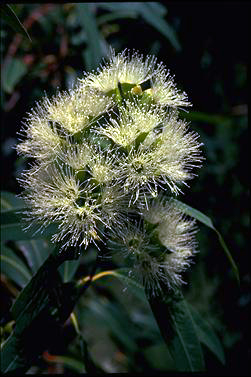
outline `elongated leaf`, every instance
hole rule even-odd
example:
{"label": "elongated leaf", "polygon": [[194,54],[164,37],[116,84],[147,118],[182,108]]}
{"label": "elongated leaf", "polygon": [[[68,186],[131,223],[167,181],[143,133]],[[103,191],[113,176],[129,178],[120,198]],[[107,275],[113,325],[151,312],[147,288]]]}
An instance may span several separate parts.
{"label": "elongated leaf", "polygon": [[31,43],[31,39],[26,29],[20,21],[19,19],[11,7],[7,4],[1,4],[0,8],[1,14],[1,15],[6,22],[12,27],[14,31],[20,34],[30,41]]}
{"label": "elongated leaf", "polygon": [[64,283],[71,281],[73,279],[74,275],[78,268],[80,263],[80,259],[76,259],[78,260],[66,261],[59,267],[59,272],[61,276]]}
{"label": "elongated leaf", "polygon": [[24,240],[39,239],[44,238],[44,239],[48,238],[56,231],[57,227],[55,224],[51,224],[44,230],[39,232],[32,229],[24,229],[25,227],[22,214],[15,211],[17,210],[11,210],[5,211],[1,214],[1,241],[14,240],[12,241],[19,240]]}
{"label": "elongated leaf", "polygon": [[29,266],[34,275],[35,272],[36,273],[48,256],[49,256],[50,252],[48,241],[44,240],[37,240],[33,239],[35,240],[21,241],[17,241],[16,243],[19,248],[22,252],[27,260]]}
{"label": "elongated leaf", "polygon": [[239,284],[240,283],[239,274],[238,268],[232,257],[230,252],[224,240],[219,231],[215,228],[211,219],[207,216],[201,212],[176,199],[172,199],[182,211],[192,217],[193,217],[208,227],[215,231],[218,237],[220,243],[230,263],[237,280]]}
{"label": "elongated leaf", "polygon": [[171,26],[157,13],[153,11],[153,7],[151,6],[146,2],[142,2],[140,8],[141,14],[145,21],[156,29],[163,35],[167,38],[176,50],[179,51],[181,50],[181,47],[175,32]]}
{"label": "elongated leaf", "polygon": [[4,344],[2,348],[1,355],[4,362],[1,366],[1,371],[18,374],[24,373],[38,356],[59,336],[59,328],[69,316],[72,311],[74,306],[80,295],[86,287],[79,287],[75,282],[62,284],[60,276],[57,270],[60,264],[64,262],[68,254],[61,254],[63,253],[49,256],[19,295],[11,309],[11,313],[16,323],[14,330],[10,338]]}
{"label": "elongated leaf", "polygon": [[200,341],[202,343],[219,359],[222,364],[225,364],[225,360],[224,351],[220,341],[218,337],[212,328],[190,304],[189,307],[195,326],[197,334]]}
{"label": "elongated leaf", "polygon": [[10,192],[5,191],[1,191],[1,213],[15,209],[16,210],[20,210],[24,208],[25,206],[25,204],[23,200],[14,194]]}
{"label": "elongated leaf", "polygon": [[48,353],[44,353],[44,358],[47,362],[52,363],[62,364],[71,369],[74,370],[79,373],[86,373],[85,364],[81,361],[78,360],[71,357],[58,355],[49,355]]}
{"label": "elongated leaf", "polygon": [[86,32],[87,36],[88,46],[85,52],[86,61],[87,65],[86,69],[93,69],[97,67],[101,60],[103,56],[101,45],[101,41],[102,37],[97,27],[97,24],[94,16],[91,11],[90,4],[81,3],[76,5],[77,12],[79,20],[79,24],[83,27]]}
{"label": "elongated leaf", "polygon": [[128,287],[137,298],[144,301],[148,301],[147,300],[143,286],[133,279],[130,274],[130,270],[127,268],[120,268],[113,271],[112,270],[112,275],[116,276],[125,286],[126,288]]}
{"label": "elongated leaf", "polygon": [[19,82],[24,75],[28,72],[28,68],[27,65],[22,62],[22,60],[15,58],[13,58],[9,61],[8,61],[4,67],[3,71],[2,80],[2,86],[4,90],[8,93],[12,93],[15,87]]}
{"label": "elongated leaf", "polygon": [[83,317],[87,322],[94,319],[99,323],[106,327],[113,335],[121,343],[131,352],[135,352],[137,350],[137,346],[134,338],[134,334],[130,325],[129,319],[123,311],[119,310],[119,306],[114,303],[108,301],[102,302],[97,300],[88,302],[83,313]]}
{"label": "elongated leaf", "polygon": [[[50,225],[42,232],[36,232],[35,227],[32,229],[28,229],[24,230],[26,224],[24,222],[22,213],[26,210],[25,204],[23,200],[12,193],[4,191],[1,191],[1,241],[16,240],[27,240],[43,238],[44,239],[48,238],[56,231],[57,227],[54,223]],[[36,229],[40,228],[38,223]]]}
{"label": "elongated leaf", "polygon": [[31,278],[31,273],[27,267],[24,263],[11,249],[6,246],[2,245],[1,248],[1,253],[0,257],[1,265],[1,271],[6,277],[11,279],[12,280],[18,285],[23,288],[28,282]]}
{"label": "elongated leaf", "polygon": [[20,352],[19,341],[15,333],[13,332],[3,344],[1,348],[0,355],[0,361],[1,359],[0,368],[1,372],[6,374],[12,372],[10,371],[15,371],[18,375],[19,370],[21,376],[22,371],[26,369],[26,362],[24,358],[22,356]]}
{"label": "elongated leaf", "polygon": [[196,372],[203,371],[205,367],[204,364],[204,360],[199,340],[196,331],[195,325],[187,304],[180,292],[175,294],[175,295],[163,297],[153,297],[149,299],[149,302],[160,329],[162,335],[173,358],[178,370],[184,372]]}

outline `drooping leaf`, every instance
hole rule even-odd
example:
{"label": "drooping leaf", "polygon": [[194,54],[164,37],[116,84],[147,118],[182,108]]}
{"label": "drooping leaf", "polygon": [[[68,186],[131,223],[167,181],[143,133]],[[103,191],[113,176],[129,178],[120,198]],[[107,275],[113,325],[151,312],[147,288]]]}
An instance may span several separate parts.
{"label": "drooping leaf", "polygon": [[101,61],[103,55],[101,41],[102,43],[102,37],[98,29],[96,21],[94,16],[91,10],[90,4],[78,3],[80,4],[76,4],[76,8],[79,21],[79,23],[84,29],[87,35],[88,46],[84,52],[86,63],[86,69],[92,69],[96,68]]}
{"label": "drooping leaf", "polygon": [[34,275],[49,255],[50,254],[50,250],[49,246],[48,241],[44,240],[40,240],[30,239],[32,240],[22,241],[17,241],[16,243],[17,245],[24,255],[29,265]]}
{"label": "drooping leaf", "polygon": [[79,373],[86,373],[86,370],[85,365],[83,362],[71,357],[59,355],[49,355],[48,353],[44,353],[43,358],[49,363],[53,363],[62,364],[67,367]]}
{"label": "drooping leaf", "polygon": [[200,341],[202,343],[219,359],[222,364],[225,364],[225,357],[223,348],[220,341],[218,337],[211,326],[204,319],[190,304],[189,307],[195,326],[197,334]]}
{"label": "drooping leaf", "polygon": [[59,272],[61,276],[64,283],[71,281],[73,279],[74,275],[78,268],[80,263],[80,259],[76,259],[78,260],[66,261],[59,267]]}
{"label": "drooping leaf", "polygon": [[4,245],[1,245],[1,253],[0,257],[1,265],[1,273],[2,273],[8,278],[15,282],[15,283],[21,287],[24,287],[28,282],[31,278],[31,273],[25,264],[15,253],[15,252],[8,247]]}
{"label": "drooping leaf", "polygon": [[10,25],[15,32],[20,34],[30,41],[31,42],[32,42],[30,37],[26,29],[19,19],[16,14],[13,10],[10,5],[6,4],[2,4],[1,3],[0,8],[1,15],[6,22]]}
{"label": "drooping leaf", "polygon": [[193,217],[208,227],[215,231],[218,237],[220,243],[230,263],[234,273],[239,284],[240,281],[238,268],[232,257],[232,256],[223,238],[220,233],[215,227],[213,224],[212,220],[206,215],[200,211],[178,200],[174,199],[172,199],[183,212],[192,217]]}
{"label": "drooping leaf", "polygon": [[20,351],[19,341],[14,331],[7,339],[3,344],[0,351],[0,361],[1,359],[0,368],[1,372],[4,374],[10,373],[11,371],[15,371],[16,375],[20,372],[20,376],[24,370],[28,369],[28,366],[26,369],[26,361],[22,355]]}
{"label": "drooping leaf", "polygon": [[120,269],[113,270],[112,273],[115,276],[123,283],[125,284],[125,288],[127,288],[128,287],[133,294],[139,299],[144,301],[148,301],[147,300],[143,286],[138,282],[130,276],[130,269],[126,268],[118,268]]}
{"label": "drooping leaf", "polygon": [[23,214],[26,210],[25,204],[23,200],[12,193],[4,191],[1,191],[1,240],[4,241],[12,240],[13,241],[24,240],[39,239],[43,238],[44,239],[48,238],[56,231],[57,227],[55,224],[50,224],[47,228],[42,231],[35,231],[43,224],[38,224],[32,228],[27,228],[27,224],[25,224],[23,218]]}
{"label": "drooping leaf", "polygon": [[66,259],[69,253],[65,254],[60,254],[50,255],[18,296],[11,310],[11,314],[16,322],[14,330],[12,334],[3,345],[1,352],[1,356],[4,361],[1,366],[1,372],[5,373],[7,372],[16,374],[25,372],[42,352],[56,340],[60,333],[60,327],[66,320],[69,316],[80,295],[86,287],[80,287],[74,282],[63,284],[57,269]]}
{"label": "drooping leaf", "polygon": [[15,87],[26,73],[28,72],[28,68],[26,64],[21,60],[17,58],[11,58],[11,60],[9,61],[4,65],[2,77],[2,86],[4,90],[5,91],[10,94],[11,93],[12,93]]}
{"label": "drooping leaf", "polygon": [[147,2],[142,2],[140,8],[141,14],[145,21],[151,25],[167,38],[176,50],[178,51],[182,50],[176,34],[173,28],[161,17],[159,13],[155,12],[153,7],[148,4]]}
{"label": "drooping leaf", "polygon": [[1,191],[1,213],[12,210],[12,209],[19,210],[23,209],[25,206],[25,204],[23,200],[14,194],[10,192],[5,191]]}
{"label": "drooping leaf", "polygon": [[123,311],[119,310],[118,304],[105,300],[101,302],[98,300],[92,300],[86,304],[81,318],[84,318],[85,322],[91,319],[96,321],[97,325],[100,323],[107,329],[112,333],[113,337],[117,339],[129,352],[136,352],[137,346],[134,338],[134,334],[130,325],[129,319]]}
{"label": "drooping leaf", "polygon": [[196,330],[195,325],[187,304],[182,295],[183,294],[177,292],[176,294],[170,294],[166,296],[155,296],[148,299],[151,306],[152,310],[160,329],[160,331],[164,339],[176,365],[177,370],[184,372],[199,372],[203,371],[205,367],[203,354]]}
{"label": "drooping leaf", "polygon": [[[3,241],[14,240],[12,241],[19,240],[24,240],[39,239],[44,238],[44,239],[48,238],[55,232],[57,228],[56,224],[50,224],[47,228],[42,231],[37,231],[33,228],[26,228],[23,220],[23,216],[21,212],[14,210],[10,210],[8,211],[4,211],[1,215],[1,240]],[[39,228],[39,224],[37,224],[37,229]]]}

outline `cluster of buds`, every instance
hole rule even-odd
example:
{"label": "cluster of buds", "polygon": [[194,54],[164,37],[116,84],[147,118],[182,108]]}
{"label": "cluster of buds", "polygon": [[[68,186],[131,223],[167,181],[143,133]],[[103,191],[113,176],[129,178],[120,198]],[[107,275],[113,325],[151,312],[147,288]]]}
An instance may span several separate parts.
{"label": "cluster of buds", "polygon": [[196,250],[194,238],[195,228],[193,220],[185,218],[172,199],[163,196],[163,193],[174,194],[181,192],[181,186],[194,176],[193,169],[201,164],[200,145],[197,134],[189,130],[187,123],[179,118],[179,109],[191,105],[188,101],[185,93],[178,90],[171,75],[162,63],[157,63],[155,57],[144,57],[136,52],[130,53],[126,50],[116,55],[112,50],[109,62],[100,67],[96,72],[86,73],[71,90],[58,94],[52,99],[44,98],[28,115],[22,131],[25,137],[17,147],[18,152],[33,159],[29,170],[23,172],[20,182],[24,189],[23,196],[28,205],[27,218],[31,223],[40,223],[44,227],[53,222],[58,226],[51,240],[60,243],[62,250],[70,247],[87,248],[90,243],[98,245],[109,240],[108,244],[115,244],[131,258],[133,267],[149,292],[154,292],[160,288],[163,281],[172,289],[182,283],[181,272],[189,266],[190,258]]}

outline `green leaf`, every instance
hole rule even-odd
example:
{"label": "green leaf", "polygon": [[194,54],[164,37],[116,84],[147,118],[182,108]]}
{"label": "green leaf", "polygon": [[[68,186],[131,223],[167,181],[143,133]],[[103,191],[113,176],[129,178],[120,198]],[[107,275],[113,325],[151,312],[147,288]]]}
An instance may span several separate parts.
{"label": "green leaf", "polygon": [[20,375],[22,374],[23,368],[26,369],[26,362],[25,360],[20,353],[19,341],[15,333],[13,332],[3,344],[1,348],[0,357],[1,362],[0,366],[1,368],[0,369],[2,373],[9,373],[12,371],[21,372]]}
{"label": "green leaf", "polygon": [[200,372],[205,369],[202,351],[196,331],[195,325],[187,304],[181,293],[178,293],[167,296],[157,296],[149,298],[149,302],[151,306],[152,310],[160,329],[160,331],[175,362],[177,370],[184,372]]}
{"label": "green leaf", "polygon": [[238,268],[232,257],[232,256],[224,240],[219,231],[215,228],[211,219],[207,216],[201,212],[178,200],[174,199],[172,199],[183,212],[192,217],[193,217],[208,227],[215,231],[218,237],[220,243],[230,263],[237,280],[239,284],[240,282],[239,273]]}
{"label": "green leaf", "polygon": [[59,267],[59,272],[61,276],[64,283],[68,282],[72,280],[78,268],[80,263],[80,259],[76,259],[78,260],[66,261]]}
{"label": "green leaf", "polygon": [[79,373],[86,373],[86,370],[85,365],[83,362],[78,360],[71,357],[58,355],[50,355],[50,357],[48,361],[51,363],[57,363],[62,364],[67,367]]}
{"label": "green leaf", "polygon": [[48,256],[49,256],[50,252],[48,241],[40,239],[37,240],[33,239],[34,240],[21,241],[17,241],[16,243],[18,247],[22,252],[26,259],[30,268],[31,268],[33,274],[36,273]]}
{"label": "green leaf", "polygon": [[7,246],[1,245],[1,253],[0,257],[1,265],[1,271],[6,277],[11,279],[12,280],[18,285],[23,288],[28,282],[31,278],[31,273],[23,261],[9,248]]}
{"label": "green leaf", "polygon": [[79,20],[79,24],[83,27],[86,32],[87,36],[88,46],[85,51],[84,54],[86,62],[86,69],[93,69],[97,67],[101,60],[103,56],[101,45],[102,37],[98,29],[95,17],[91,11],[90,4],[78,3],[80,4],[76,4],[77,15]]}
{"label": "green leaf", "polygon": [[210,325],[201,316],[190,304],[189,307],[195,326],[198,337],[201,343],[202,343],[219,359],[222,364],[225,364],[225,357],[223,348],[220,341],[218,337]]}
{"label": "green leaf", "polygon": [[130,287],[131,290],[134,295],[139,299],[143,301],[147,301],[147,300],[143,286],[136,281],[131,277],[130,276],[130,269],[126,268],[120,268],[112,271],[112,275],[116,276],[120,281],[126,285],[126,287]]}
{"label": "green leaf", "polygon": [[12,93],[15,87],[19,82],[24,75],[28,72],[28,68],[26,64],[23,63],[21,59],[15,58],[11,58],[11,60],[9,61],[4,65],[2,77],[2,86],[5,92],[9,93],[8,94]]}
{"label": "green leaf", "polygon": [[[4,241],[11,240],[15,241],[22,240],[41,239],[41,238],[45,239],[50,237],[57,229],[56,224],[51,224],[42,231],[36,231],[29,228],[24,230],[24,225],[23,216],[21,213],[17,213],[16,210],[11,210],[5,211],[1,214],[1,240]],[[25,212],[25,207],[21,212]]]}
{"label": "green leaf", "polygon": [[6,22],[12,27],[14,31],[20,34],[30,41],[31,42],[32,42],[30,37],[26,29],[20,21],[19,19],[11,7],[7,4],[2,4],[0,7],[1,15]]}
{"label": "green leaf", "polygon": [[131,352],[135,352],[137,350],[137,346],[134,338],[134,334],[127,315],[119,308],[118,303],[109,302],[108,300],[102,300],[102,303],[98,300],[92,300],[87,303],[84,311],[82,314],[86,322],[96,320],[97,326],[101,323],[105,327],[110,330],[112,334],[119,342],[123,344],[126,349]]}
{"label": "green leaf", "polygon": [[12,316],[16,323],[11,340],[7,339],[2,348],[2,358],[4,361],[4,366],[1,365],[1,370],[4,374],[6,371],[17,374],[24,373],[44,350],[51,346],[60,333],[60,328],[69,316],[73,309],[79,297],[88,285],[80,286],[75,282],[67,283],[63,284],[57,268],[66,260],[74,257],[76,253],[58,253],[58,247],[53,254],[50,255],[18,296],[14,304],[11,309]]}
{"label": "green leaf", "polygon": [[173,28],[160,16],[159,12],[156,12],[152,6],[146,2],[141,2],[140,7],[141,14],[144,19],[147,23],[151,25],[167,38],[176,50],[178,51],[182,50],[176,34]]}
{"label": "green leaf", "polygon": [[12,209],[19,210],[23,209],[25,206],[25,204],[23,200],[14,194],[10,192],[5,191],[1,191],[1,213],[12,210]]}

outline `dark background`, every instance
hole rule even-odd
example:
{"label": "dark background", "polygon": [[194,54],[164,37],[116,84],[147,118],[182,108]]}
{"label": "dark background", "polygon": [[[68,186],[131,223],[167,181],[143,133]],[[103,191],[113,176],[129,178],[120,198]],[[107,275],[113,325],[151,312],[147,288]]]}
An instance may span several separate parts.
{"label": "dark background", "polygon": [[[46,93],[51,96],[58,89],[67,89],[84,70],[95,69],[110,44],[118,52],[125,48],[138,50],[144,54],[153,53],[169,68],[179,86],[186,91],[193,106],[189,112],[182,115],[191,122],[191,127],[201,135],[205,160],[195,179],[190,182],[191,189],[184,189],[184,195],[180,199],[210,216],[214,224],[223,236],[239,269],[241,284],[237,284],[228,261],[218,241],[216,234],[202,225],[199,238],[201,252],[188,275],[189,285],[184,288],[186,296],[207,318],[216,329],[223,343],[226,354],[226,366],[222,367],[211,355],[207,355],[208,371],[230,375],[246,375],[250,370],[250,293],[249,202],[249,189],[248,182],[249,172],[248,145],[249,141],[247,93],[248,59],[250,8],[250,2],[162,2],[162,9],[166,8],[167,13],[162,16],[174,32],[180,44],[180,49],[176,48],[171,41],[142,16],[139,4],[136,12],[130,3],[126,9],[133,14],[111,20],[103,18],[113,12],[99,4],[90,4],[90,11],[97,23],[100,39],[95,41],[102,49],[93,49],[86,25],[76,16],[76,4],[24,4],[12,5],[17,15],[25,25],[32,39],[32,44],[20,37],[3,21],[1,27],[2,99],[1,103],[2,113],[1,142],[2,162],[1,166],[2,180],[2,190],[20,193],[16,178],[27,162],[17,157],[13,147],[17,141],[17,134],[27,111]],[[117,3],[118,10],[126,4]]]}

